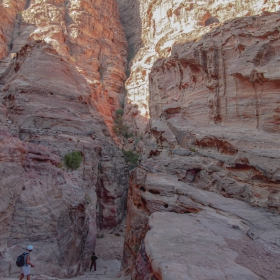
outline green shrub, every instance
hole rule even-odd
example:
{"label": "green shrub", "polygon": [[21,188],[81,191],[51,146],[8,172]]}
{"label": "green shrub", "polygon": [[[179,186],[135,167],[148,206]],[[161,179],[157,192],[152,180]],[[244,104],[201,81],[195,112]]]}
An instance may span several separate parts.
{"label": "green shrub", "polygon": [[122,150],[122,151],[124,155],[126,162],[129,163],[129,169],[131,170],[137,167],[139,158],[139,154],[136,152],[131,151],[127,151],[123,149]]}
{"label": "green shrub", "polygon": [[128,126],[125,125],[124,126],[122,117],[123,113],[123,109],[120,108],[116,110],[116,115],[115,124],[113,128],[113,130],[115,134],[124,136],[125,138],[129,138],[133,136],[133,133],[131,132],[129,132],[129,130]]}
{"label": "green shrub", "polygon": [[121,108],[120,108],[115,111],[115,112],[117,116],[122,116],[124,112],[125,111]]}
{"label": "green shrub", "polygon": [[135,244],[137,245],[133,246],[133,250],[135,254],[137,254],[140,248],[140,245],[139,244]]}
{"label": "green shrub", "polygon": [[193,147],[189,148],[189,150],[196,153],[198,151],[194,148]]}
{"label": "green shrub", "polygon": [[78,151],[74,151],[74,152],[66,154],[64,157],[64,161],[65,165],[67,168],[68,169],[74,170],[79,168],[82,161],[82,154]]}

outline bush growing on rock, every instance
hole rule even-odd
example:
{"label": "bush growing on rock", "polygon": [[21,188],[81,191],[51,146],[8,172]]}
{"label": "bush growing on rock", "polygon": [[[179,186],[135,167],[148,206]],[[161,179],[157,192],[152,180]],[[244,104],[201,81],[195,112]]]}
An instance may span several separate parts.
{"label": "bush growing on rock", "polygon": [[120,108],[116,110],[116,115],[118,116],[122,116],[124,112],[122,108]]}
{"label": "bush growing on rock", "polygon": [[64,161],[65,165],[67,168],[68,169],[74,170],[79,168],[82,161],[82,154],[78,151],[74,151],[74,152],[66,154],[64,157]]}
{"label": "bush growing on rock", "polygon": [[189,150],[195,153],[198,151],[194,148],[192,147],[190,148],[189,149]]}
{"label": "bush growing on rock", "polygon": [[137,167],[139,158],[139,154],[136,152],[131,151],[127,151],[123,149],[122,150],[122,151],[124,155],[126,162],[129,163],[129,169],[131,170]]}

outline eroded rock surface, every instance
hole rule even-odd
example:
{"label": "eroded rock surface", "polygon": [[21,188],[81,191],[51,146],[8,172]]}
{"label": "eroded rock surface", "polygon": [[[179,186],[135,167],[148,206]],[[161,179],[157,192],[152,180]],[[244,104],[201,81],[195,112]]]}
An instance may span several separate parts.
{"label": "eroded rock surface", "polygon": [[[142,155],[140,167],[131,172],[128,202],[128,213],[124,254],[122,266],[124,274],[132,271],[132,279],[278,279],[280,274],[278,266],[280,260],[278,239],[280,202],[279,197],[280,144],[279,131],[279,73],[278,69],[279,51],[279,3],[273,1],[166,1],[118,1],[129,44],[131,72],[126,84],[128,93],[124,120],[145,137],[136,144],[130,146]],[[132,15],[136,18],[133,24],[128,24]],[[176,212],[177,214],[156,213],[154,212]],[[253,256],[259,256],[264,265]],[[129,7],[135,7],[130,13]]]}
{"label": "eroded rock surface", "polygon": [[[215,105],[215,98],[211,97],[210,83],[213,82],[212,89],[217,87],[213,80],[217,82],[221,91],[220,95],[228,99],[232,99],[227,91],[234,91],[235,87],[234,82],[223,82],[230,71],[227,66],[233,64],[232,59],[238,58],[240,53],[249,45],[254,49],[254,36],[258,37],[258,29],[261,36],[259,43],[255,47],[260,48],[262,44],[274,44],[273,34],[270,43],[266,41],[266,35],[262,38],[264,30],[274,33],[274,29],[262,20],[246,25],[247,17],[266,12],[275,12],[280,9],[279,2],[273,0],[263,1],[254,0],[246,1],[235,0],[175,1],[165,0],[161,1],[151,0],[119,0],[121,19],[124,25],[129,45],[129,50],[131,62],[131,74],[126,83],[127,92],[126,121],[134,126],[135,130],[142,132],[149,121],[150,109],[157,110],[151,102],[151,93],[157,86],[157,81],[152,81],[149,77],[151,69],[158,59],[169,57],[174,45],[199,40],[203,34],[207,33],[218,25],[223,26],[226,21],[239,17],[246,16],[242,26],[249,26],[248,37],[241,35],[240,25],[233,25],[223,34],[213,33],[213,43],[220,35],[221,41],[217,44],[225,45],[224,49],[204,40],[197,44],[205,51],[203,60],[210,59],[216,66],[208,65],[212,70],[206,73],[210,79],[198,80],[192,80],[193,74],[189,75],[189,71],[198,74],[195,64],[192,70],[176,67],[175,74],[168,71],[171,66],[167,66],[162,86],[159,80],[159,85],[173,97],[173,102],[180,102],[179,91],[186,91],[184,104],[190,104],[188,91],[192,91],[192,85],[203,83],[206,87],[205,92],[211,100],[212,105],[210,109],[219,106],[225,110],[228,105],[223,103]],[[205,114],[209,118],[207,101],[203,104],[199,100],[204,91],[202,86],[194,95],[195,100],[192,109],[198,114]],[[250,95],[255,96],[255,90],[260,90],[257,85],[257,89],[249,88],[243,93],[244,97]],[[244,60],[239,70],[244,67],[249,71]],[[175,84],[166,88],[164,85],[171,82]],[[219,58],[224,56],[225,65]],[[161,107],[160,96],[158,102],[157,106]],[[255,55],[251,51],[247,47],[247,52]],[[238,43],[233,39],[237,35]],[[269,88],[262,92],[270,92]],[[274,46],[269,52],[274,52]],[[214,71],[220,69],[219,74]],[[268,55],[263,59],[267,61]],[[235,48],[234,53],[230,48]],[[263,49],[266,54],[268,50]],[[166,104],[163,99],[163,106]],[[270,73],[275,73],[271,69]],[[153,100],[156,96],[154,92]],[[247,119],[251,118],[248,114]],[[182,75],[180,79],[180,70]],[[212,55],[216,56],[215,60]]]}
{"label": "eroded rock surface", "polygon": [[[131,172],[131,182],[128,201],[128,213],[123,266],[127,273],[132,270],[132,279],[249,279],[279,279],[280,244],[278,235],[280,219],[279,215],[260,208],[255,208],[244,202],[235,199],[223,197],[219,194],[202,190],[192,186],[179,177],[180,169],[174,172],[163,170],[169,164],[158,158],[154,161],[150,160]],[[182,162],[178,163],[183,166]]]}
{"label": "eroded rock surface", "polygon": [[[11,1],[0,1],[1,17],[1,35],[0,88],[0,159],[1,179],[0,192],[1,196],[0,217],[1,224],[0,233],[0,277],[18,276],[19,269],[15,265],[15,259],[29,243],[34,246],[33,260],[36,264],[37,273],[60,277],[72,277],[82,272],[87,267],[95,245],[97,228],[106,228],[116,226],[124,216],[128,180],[127,175],[128,169],[122,154],[110,137],[110,127],[112,123],[112,111],[119,107],[125,75],[126,55],[126,42],[119,19],[115,1],[38,1]],[[63,163],[64,155],[73,151],[79,151],[83,157],[81,165],[76,171],[67,170]]]}

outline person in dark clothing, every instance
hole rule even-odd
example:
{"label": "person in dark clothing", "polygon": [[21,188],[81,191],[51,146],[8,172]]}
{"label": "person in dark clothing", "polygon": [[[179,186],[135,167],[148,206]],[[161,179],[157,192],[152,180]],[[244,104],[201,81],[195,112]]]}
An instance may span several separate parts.
{"label": "person in dark clothing", "polygon": [[90,272],[93,266],[94,266],[94,271],[96,271],[96,260],[98,259],[95,254],[95,252],[93,252],[91,257],[91,261]]}

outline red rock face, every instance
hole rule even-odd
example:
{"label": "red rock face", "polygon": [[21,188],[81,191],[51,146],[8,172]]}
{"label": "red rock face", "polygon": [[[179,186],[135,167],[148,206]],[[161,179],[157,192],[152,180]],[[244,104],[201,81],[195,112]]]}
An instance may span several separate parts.
{"label": "red rock face", "polygon": [[[60,277],[72,277],[82,272],[88,265],[89,257],[95,247],[97,227],[113,227],[121,221],[125,211],[128,169],[122,154],[111,139],[109,127],[112,122],[112,111],[118,108],[125,76],[124,71],[126,63],[126,43],[118,17],[115,1],[67,1],[28,1],[28,7],[24,10],[26,3],[11,1],[8,8],[3,0],[0,4],[3,26],[1,42],[5,47],[1,54],[3,58],[0,62],[0,94],[1,102],[0,111],[1,129],[0,138],[1,206],[0,250],[1,254],[0,277],[18,276],[18,269],[14,263],[15,257],[22,252],[22,248],[31,243],[34,247],[33,261],[37,264],[32,272]],[[79,151],[83,158],[81,165],[76,171],[68,170],[63,163],[64,155],[73,151]]]}
{"label": "red rock face", "polygon": [[[28,41],[37,40],[43,40],[48,43],[71,64],[75,66],[79,73],[85,78],[90,89],[92,101],[95,104],[109,128],[113,126],[112,114],[116,109],[120,107],[120,102],[123,97],[123,85],[125,78],[127,44],[124,35],[123,29],[119,21],[119,17],[117,4],[113,0],[103,1],[88,1],[84,0],[78,1],[68,1],[66,5],[64,1],[45,1],[45,2],[33,0],[28,2],[28,8],[24,9],[26,3],[22,4],[14,4],[18,1],[10,1],[9,6],[3,4],[1,7],[4,15],[2,20],[5,24],[3,44],[6,49],[9,41],[10,52],[14,53],[20,50]],[[15,21],[15,29],[13,29]]]}
{"label": "red rock face", "polygon": [[21,0],[17,1],[2,1],[0,5],[0,20],[1,24],[0,37],[0,59],[1,59],[8,55],[9,52],[12,47],[13,37],[14,26],[16,21],[16,17],[18,13],[24,9],[26,5],[26,1],[24,0]]}

